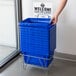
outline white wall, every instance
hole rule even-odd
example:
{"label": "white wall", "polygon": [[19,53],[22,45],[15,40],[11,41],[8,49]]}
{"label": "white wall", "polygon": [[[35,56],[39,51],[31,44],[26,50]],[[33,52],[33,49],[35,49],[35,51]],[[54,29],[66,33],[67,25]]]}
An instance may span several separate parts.
{"label": "white wall", "polygon": [[23,19],[30,17],[32,17],[32,11],[31,13],[32,9],[31,10],[32,6],[32,0],[22,0],[22,13]]}
{"label": "white wall", "polygon": [[76,9],[75,11],[76,7],[75,9],[76,6],[75,2],[76,4],[76,0],[68,0],[67,6],[66,7],[60,16],[59,21],[57,27],[57,49],[56,49],[58,52],[70,54],[76,55],[76,19],[75,14],[76,16]]}
{"label": "white wall", "polygon": [[15,28],[16,30],[15,26],[16,28],[15,23],[15,13],[14,4],[14,0],[0,0],[0,45],[5,45],[9,46],[16,47],[16,31]]}
{"label": "white wall", "polygon": [[[76,0],[68,0],[67,6],[66,7],[62,13],[61,14],[59,18],[59,20],[57,26],[57,46],[56,50],[57,52],[69,54],[76,55],[76,16],[75,18],[76,11],[75,6],[76,8]],[[28,0],[22,0],[23,2],[23,19],[27,18],[28,17],[32,17],[32,12],[31,14],[32,9],[31,11],[32,1]],[[52,12],[55,12],[56,7],[57,7],[60,0],[49,0],[53,2],[53,7],[54,11]],[[40,0],[36,0],[38,1]]]}

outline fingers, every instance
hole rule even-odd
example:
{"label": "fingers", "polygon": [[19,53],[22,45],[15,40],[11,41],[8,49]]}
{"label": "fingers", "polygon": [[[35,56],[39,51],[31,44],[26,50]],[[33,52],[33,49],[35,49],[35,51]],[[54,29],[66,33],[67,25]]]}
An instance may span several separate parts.
{"label": "fingers", "polygon": [[52,22],[53,25],[56,24],[55,17],[54,19],[53,17]]}
{"label": "fingers", "polygon": [[53,18],[52,16],[52,23],[51,21],[52,25],[55,25],[57,23],[58,19],[58,18],[54,16]]}

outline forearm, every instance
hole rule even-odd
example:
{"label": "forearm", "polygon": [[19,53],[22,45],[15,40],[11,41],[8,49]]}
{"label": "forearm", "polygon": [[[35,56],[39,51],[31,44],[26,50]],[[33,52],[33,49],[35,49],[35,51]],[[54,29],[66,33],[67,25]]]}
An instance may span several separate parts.
{"label": "forearm", "polygon": [[60,0],[60,3],[54,14],[57,16],[59,16],[65,6],[67,2],[67,0]]}

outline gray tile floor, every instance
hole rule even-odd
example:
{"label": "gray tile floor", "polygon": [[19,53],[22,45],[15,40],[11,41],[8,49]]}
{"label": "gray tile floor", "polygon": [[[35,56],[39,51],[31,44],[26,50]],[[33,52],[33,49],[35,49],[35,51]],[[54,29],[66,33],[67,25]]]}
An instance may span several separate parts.
{"label": "gray tile floor", "polygon": [[[48,72],[47,74],[47,70],[40,69],[28,66],[26,70],[25,68],[24,70],[23,65],[22,57],[20,56],[17,57],[7,64],[2,68],[0,70],[0,76],[47,76]],[[75,62],[71,62],[62,60],[54,59],[53,63],[50,67],[49,72],[49,76],[76,76],[76,63]]]}

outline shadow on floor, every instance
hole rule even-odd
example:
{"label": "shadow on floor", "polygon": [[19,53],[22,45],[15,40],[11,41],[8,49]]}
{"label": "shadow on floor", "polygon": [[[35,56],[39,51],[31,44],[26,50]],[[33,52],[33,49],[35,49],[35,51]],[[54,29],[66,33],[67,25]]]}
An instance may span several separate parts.
{"label": "shadow on floor", "polygon": [[20,58],[20,55],[19,54],[14,57],[1,67],[0,68],[0,74],[2,72],[12,64],[19,59],[17,58]]}

